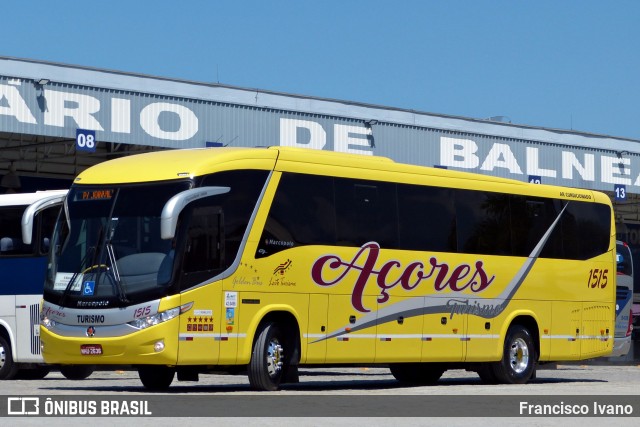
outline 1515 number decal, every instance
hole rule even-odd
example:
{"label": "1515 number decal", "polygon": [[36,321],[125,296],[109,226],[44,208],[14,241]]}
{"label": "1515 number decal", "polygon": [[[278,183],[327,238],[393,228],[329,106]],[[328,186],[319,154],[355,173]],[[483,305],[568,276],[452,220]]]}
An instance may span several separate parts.
{"label": "1515 number decal", "polygon": [[589,271],[588,286],[590,288],[605,288],[608,283],[608,277],[609,269],[593,269]]}
{"label": "1515 number decal", "polygon": [[136,319],[147,316],[151,313],[151,306],[147,306],[145,307],[141,307],[136,309],[133,316]]}

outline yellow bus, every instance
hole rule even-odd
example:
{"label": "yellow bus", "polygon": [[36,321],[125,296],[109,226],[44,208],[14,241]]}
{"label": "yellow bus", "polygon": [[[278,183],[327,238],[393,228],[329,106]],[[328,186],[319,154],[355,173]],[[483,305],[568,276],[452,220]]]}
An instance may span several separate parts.
{"label": "yellow bus", "polygon": [[298,379],[298,366],[388,366],[398,381],[433,384],[448,369],[475,370],[486,383],[525,383],[534,377],[538,363],[585,359],[612,353],[616,296],[616,260],[614,218],[609,197],[599,192],[532,184],[463,172],[398,164],[386,158],[290,148],[265,148],[213,148],[156,152],[112,160],[87,169],[75,179],[55,228],[41,314],[41,340],[45,362],[58,364],[133,365],[146,389],[167,389],[174,379],[195,381],[202,372],[247,372],[252,389],[273,390]]}

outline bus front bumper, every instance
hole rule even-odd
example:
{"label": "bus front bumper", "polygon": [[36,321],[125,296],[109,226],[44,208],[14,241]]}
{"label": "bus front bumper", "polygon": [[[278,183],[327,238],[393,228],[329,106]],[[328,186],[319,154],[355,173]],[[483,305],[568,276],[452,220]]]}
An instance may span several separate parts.
{"label": "bus front bumper", "polygon": [[104,365],[152,364],[157,365],[175,365],[177,361],[178,345],[178,318],[174,320],[130,333],[124,336],[112,337],[99,337],[100,328],[97,327],[94,336],[67,336],[61,335],[41,326],[40,331],[42,354],[45,362],[51,364],[81,364]]}

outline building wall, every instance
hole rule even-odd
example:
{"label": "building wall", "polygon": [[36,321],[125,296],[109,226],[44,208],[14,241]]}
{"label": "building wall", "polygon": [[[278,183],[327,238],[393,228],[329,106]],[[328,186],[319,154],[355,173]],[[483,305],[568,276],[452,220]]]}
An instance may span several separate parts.
{"label": "building wall", "polygon": [[[0,58],[0,132],[15,133],[74,139],[78,128],[95,131],[98,144],[107,142],[170,148],[204,147],[208,145],[249,146],[285,145],[386,156],[400,162],[444,167],[512,178],[524,181],[538,178],[543,183],[612,191],[616,185],[624,185],[628,193],[640,194],[640,141],[569,131],[538,128],[339,101],[206,84],[9,58]],[[43,76],[50,80],[45,86],[38,83]]]}

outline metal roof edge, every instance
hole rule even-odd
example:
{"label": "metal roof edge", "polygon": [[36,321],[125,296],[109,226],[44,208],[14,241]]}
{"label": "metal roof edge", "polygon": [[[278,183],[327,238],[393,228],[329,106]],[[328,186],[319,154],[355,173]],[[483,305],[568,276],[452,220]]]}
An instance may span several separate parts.
{"label": "metal roof edge", "polygon": [[412,126],[454,131],[507,138],[520,139],[572,146],[582,146],[595,149],[640,153],[640,140],[570,130],[556,129],[509,123],[492,122],[488,120],[441,114],[349,101],[285,93],[259,89],[246,88],[214,83],[199,82],[81,66],[27,59],[0,56],[0,73],[9,77],[37,80],[44,77],[54,82],[117,90],[155,94],[190,99],[240,104],[254,107],[335,116],[363,120],[374,120]]}

